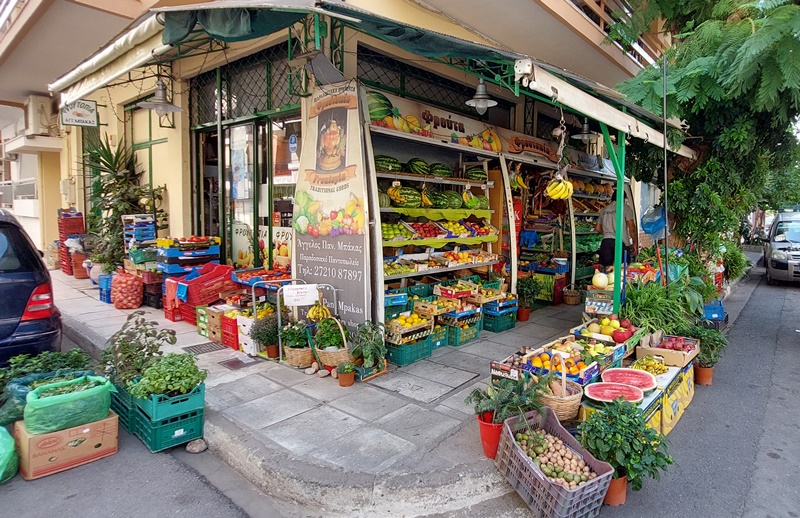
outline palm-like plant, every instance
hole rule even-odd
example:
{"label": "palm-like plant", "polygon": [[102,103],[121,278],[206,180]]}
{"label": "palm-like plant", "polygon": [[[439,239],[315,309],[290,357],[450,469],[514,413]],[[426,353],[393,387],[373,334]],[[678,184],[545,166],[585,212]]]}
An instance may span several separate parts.
{"label": "palm-like plant", "polygon": [[[476,387],[465,400],[466,403],[474,405],[475,415],[484,416],[483,421],[500,424],[510,417],[517,415],[523,415],[531,410],[542,411],[541,396],[542,391],[541,381],[537,379],[527,379],[523,376],[516,381],[504,379],[484,390]],[[491,413],[491,419],[485,417],[486,413]]]}
{"label": "palm-like plant", "polygon": [[[124,146],[112,147],[107,138],[90,140],[83,162],[84,169],[95,174],[94,186],[90,200],[93,209],[88,217],[89,229],[100,237],[93,258],[104,265],[106,271],[123,262],[125,252],[123,230],[122,216],[128,214],[149,213],[153,210],[147,205],[152,204],[158,206],[163,199],[164,187],[153,188],[141,184],[142,171],[137,169],[136,158],[132,149]],[[159,229],[166,228],[166,212],[160,209],[156,213]]]}

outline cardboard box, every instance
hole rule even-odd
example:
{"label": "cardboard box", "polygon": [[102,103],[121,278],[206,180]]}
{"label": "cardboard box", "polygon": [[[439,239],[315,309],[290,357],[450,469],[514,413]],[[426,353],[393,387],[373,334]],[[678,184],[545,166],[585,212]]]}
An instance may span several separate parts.
{"label": "cardboard box", "polygon": [[664,396],[662,402],[662,412],[661,416],[662,426],[662,433],[665,435],[672,431],[693,399],[694,389],[694,376],[693,365],[689,364],[686,368],[682,369],[680,373],[664,392]]}
{"label": "cardboard box", "polygon": [[636,358],[640,359],[646,356],[657,356],[662,357],[665,365],[679,367],[685,367],[691,363],[694,358],[698,355],[700,350],[699,341],[697,343],[693,351],[686,353],[682,351],[677,351],[660,348],[636,346]]}
{"label": "cardboard box", "polygon": [[222,334],[221,327],[213,328],[209,326],[208,331],[208,337],[210,341],[217,343],[222,344]]}
{"label": "cardboard box", "polygon": [[109,412],[109,417],[106,419],[51,433],[36,435],[29,434],[22,420],[14,422],[14,437],[19,455],[20,473],[25,480],[33,480],[91,462],[118,453],[118,416],[113,412]]}
{"label": "cardboard box", "polygon": [[210,328],[221,328],[221,320],[224,312],[233,310],[238,309],[231,305],[221,304],[207,307],[206,314],[207,320]]}
{"label": "cardboard box", "polygon": [[239,315],[236,319],[237,323],[238,337],[238,345],[240,349],[248,355],[255,356],[258,354],[258,347],[250,336],[250,331],[254,322],[253,318],[246,317]]}

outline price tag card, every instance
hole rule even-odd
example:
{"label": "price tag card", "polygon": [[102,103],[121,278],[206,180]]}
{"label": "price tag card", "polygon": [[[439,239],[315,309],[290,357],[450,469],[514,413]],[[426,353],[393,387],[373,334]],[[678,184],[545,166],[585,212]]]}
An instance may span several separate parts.
{"label": "price tag card", "polygon": [[286,306],[306,306],[315,304],[319,300],[318,284],[299,284],[284,286],[282,294],[283,293],[284,302]]}

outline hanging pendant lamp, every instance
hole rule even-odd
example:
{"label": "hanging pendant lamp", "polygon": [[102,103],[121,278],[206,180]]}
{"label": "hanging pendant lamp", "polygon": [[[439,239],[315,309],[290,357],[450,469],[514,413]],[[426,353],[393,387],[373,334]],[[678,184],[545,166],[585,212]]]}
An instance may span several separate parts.
{"label": "hanging pendant lamp", "polygon": [[585,117],[583,127],[581,133],[576,134],[571,136],[572,139],[580,140],[585,143],[596,142],[598,138],[598,135],[590,131],[590,127],[588,122],[588,118]]}
{"label": "hanging pendant lamp", "polygon": [[153,96],[150,100],[141,102],[137,104],[137,107],[155,111],[160,118],[171,112],[181,112],[182,108],[178,107],[167,100],[166,95],[166,84],[159,78],[156,84],[156,89]]}
{"label": "hanging pendant lamp", "polygon": [[465,101],[467,105],[474,108],[478,114],[483,115],[489,107],[497,106],[497,102],[489,97],[486,85],[482,77],[480,78],[474,95],[472,99]]}

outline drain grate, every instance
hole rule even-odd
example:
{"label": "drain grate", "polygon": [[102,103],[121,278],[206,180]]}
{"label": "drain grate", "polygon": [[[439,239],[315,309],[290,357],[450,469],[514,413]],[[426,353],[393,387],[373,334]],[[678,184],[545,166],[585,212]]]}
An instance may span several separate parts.
{"label": "drain grate", "polygon": [[183,347],[182,349],[188,353],[198,355],[217,351],[226,349],[227,347],[221,344],[210,342],[198,345]]}
{"label": "drain grate", "polygon": [[257,362],[257,360],[249,357],[245,357],[244,359],[234,358],[218,362],[218,364],[223,366],[231,370],[238,370],[251,365]]}

